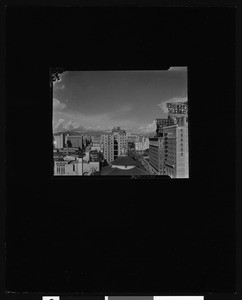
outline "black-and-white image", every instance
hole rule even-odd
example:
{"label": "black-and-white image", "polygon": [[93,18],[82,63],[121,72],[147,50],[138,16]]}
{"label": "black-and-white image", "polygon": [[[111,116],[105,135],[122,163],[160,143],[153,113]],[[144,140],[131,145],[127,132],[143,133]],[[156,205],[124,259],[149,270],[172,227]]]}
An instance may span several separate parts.
{"label": "black-and-white image", "polygon": [[124,175],[137,176],[164,175],[168,178],[189,178],[188,119],[187,74],[187,67],[171,67],[167,70],[153,71],[67,71],[57,72],[52,77],[53,91],[53,158],[54,176],[115,176]]}

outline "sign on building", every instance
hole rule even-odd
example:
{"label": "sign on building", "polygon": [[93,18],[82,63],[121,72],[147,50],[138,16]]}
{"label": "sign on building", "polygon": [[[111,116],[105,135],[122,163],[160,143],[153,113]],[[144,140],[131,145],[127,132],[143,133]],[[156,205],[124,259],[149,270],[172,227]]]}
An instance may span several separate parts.
{"label": "sign on building", "polygon": [[168,115],[171,117],[175,117],[188,116],[188,103],[186,102],[171,102],[166,104],[168,109]]}

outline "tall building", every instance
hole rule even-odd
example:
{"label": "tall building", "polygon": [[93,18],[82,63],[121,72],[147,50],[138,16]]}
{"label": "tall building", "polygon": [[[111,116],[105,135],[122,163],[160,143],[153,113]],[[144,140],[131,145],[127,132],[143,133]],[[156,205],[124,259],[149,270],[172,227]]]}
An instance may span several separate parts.
{"label": "tall building", "polygon": [[186,116],[177,118],[177,124],[165,127],[164,128],[165,151],[164,168],[164,175],[168,175],[173,178],[189,178],[189,163],[188,128],[188,120]]}
{"label": "tall building", "polygon": [[163,137],[155,137],[149,139],[149,163],[153,169],[153,173],[154,173],[157,175],[163,175],[164,159],[165,156],[164,139]]}
{"label": "tall building", "polygon": [[169,113],[167,119],[156,119],[157,128],[155,137],[148,140],[150,141],[149,148],[149,163],[156,174],[161,175],[168,175],[172,178],[188,178],[189,176],[188,131],[188,104],[174,103],[168,103]]}
{"label": "tall building", "polygon": [[127,137],[128,142],[132,142],[135,143],[140,141],[140,139],[139,135],[130,133],[126,135]]}
{"label": "tall building", "polygon": [[138,151],[143,151],[147,149],[149,149],[149,139],[144,137],[140,137],[140,141],[135,143],[135,150]]}
{"label": "tall building", "polygon": [[89,153],[89,157],[90,161],[95,162],[100,162],[101,160],[101,153],[99,151],[95,150],[91,150]]}
{"label": "tall building", "polygon": [[135,151],[135,143],[131,141],[128,141],[128,154],[129,154]]}
{"label": "tall building", "polygon": [[78,147],[82,148],[83,141],[83,137],[81,136],[82,135],[78,136],[71,135],[67,137],[67,142],[70,141],[71,143],[71,147],[78,148],[80,148]]}
{"label": "tall building", "polygon": [[54,145],[55,150],[56,149],[60,149],[64,148],[67,140],[68,135],[63,133],[59,133],[61,134],[55,134],[53,135],[54,141],[53,140]]}
{"label": "tall building", "polygon": [[174,119],[169,116],[168,117],[167,119],[156,119],[156,125],[157,127],[156,132],[156,136],[162,136],[163,131],[163,127],[173,125],[175,121]]}
{"label": "tall building", "polygon": [[104,158],[105,159],[106,159],[108,163],[110,163],[115,160],[118,156],[126,155],[128,151],[128,144],[127,142],[126,131],[121,129],[118,127],[111,130],[113,131],[109,131],[104,135],[102,135],[103,150]]}
{"label": "tall building", "polygon": [[95,135],[97,136],[92,136],[91,143],[92,143],[91,146],[91,150],[95,150],[100,151],[104,150],[102,149],[101,136],[101,135]]}

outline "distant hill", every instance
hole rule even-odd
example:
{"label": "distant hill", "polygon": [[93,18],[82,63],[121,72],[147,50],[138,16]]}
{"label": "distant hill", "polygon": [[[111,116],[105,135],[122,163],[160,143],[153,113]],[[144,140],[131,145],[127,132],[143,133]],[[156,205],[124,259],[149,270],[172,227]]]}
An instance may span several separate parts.
{"label": "distant hill", "polygon": [[93,130],[81,130],[79,131],[62,131],[54,132],[54,134],[61,134],[63,133],[71,135],[82,135],[80,134],[89,135],[99,135],[107,133],[105,132],[107,131]]}
{"label": "distant hill", "polygon": [[[93,136],[91,135],[101,135],[106,133],[108,131],[104,130],[80,130],[78,131],[62,131],[54,132],[54,134],[59,134],[63,133],[71,135],[81,135],[81,134]],[[153,136],[157,133],[155,132],[144,133],[140,132],[142,133],[132,133],[140,136],[151,137],[155,137]]]}

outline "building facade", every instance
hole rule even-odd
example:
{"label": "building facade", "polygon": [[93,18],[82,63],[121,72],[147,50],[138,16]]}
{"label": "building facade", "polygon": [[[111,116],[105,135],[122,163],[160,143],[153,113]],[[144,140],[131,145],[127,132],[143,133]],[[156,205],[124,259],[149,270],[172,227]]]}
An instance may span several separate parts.
{"label": "building facade", "polygon": [[65,147],[67,140],[68,135],[63,133],[59,134],[54,134],[53,139],[54,139],[53,141],[54,145],[54,149],[63,149]]}
{"label": "building facade", "polygon": [[100,171],[100,163],[98,162],[94,162],[86,161],[82,158],[74,157],[64,157],[63,159],[55,160],[54,163],[54,175],[59,176],[67,175],[72,176],[86,176],[84,175],[90,176],[92,173]]}
{"label": "building facade", "polygon": [[149,164],[150,164],[152,169],[152,173],[158,175],[163,175],[164,161],[165,156],[164,139],[163,137],[155,137],[149,139]]}
{"label": "building facade", "polygon": [[174,114],[168,116],[168,119],[156,119],[157,128],[155,137],[149,139],[149,163],[153,169],[153,174],[155,169],[156,175],[167,175],[173,178],[189,178],[189,159],[188,126],[188,115],[175,116]]}
{"label": "building facade", "polygon": [[91,143],[91,150],[103,151],[102,142],[101,135],[96,135],[98,136],[92,136]]}
{"label": "building facade", "polygon": [[174,124],[174,119],[169,116],[168,117],[167,119],[156,119],[156,128],[157,126],[156,132],[156,136],[163,136],[163,127],[169,126]]}
{"label": "building facade", "polygon": [[77,159],[72,159],[68,160],[66,159],[54,161],[54,175],[69,175],[73,176],[78,175],[82,175],[83,171],[83,167],[82,160],[81,158],[75,158]]}
{"label": "building facade", "polygon": [[116,127],[118,128],[115,128],[111,131],[107,132],[107,134],[103,135],[102,134],[103,151],[104,159],[106,159],[109,164],[113,161],[118,157],[122,155],[127,155],[128,149],[128,144],[125,130],[120,129],[120,127]]}
{"label": "building facade", "polygon": [[189,178],[189,154],[188,131],[188,121],[187,117],[181,117],[177,119],[177,124],[165,127],[164,128],[165,149],[164,170],[164,175],[168,175],[173,178]]}
{"label": "building facade", "polygon": [[137,143],[135,142],[139,142],[139,135],[135,134],[132,134],[130,133],[125,136],[127,136],[127,140],[130,142]]}
{"label": "building facade", "polygon": [[149,149],[149,139],[144,137],[140,137],[140,141],[135,143],[135,150],[138,151],[146,151],[144,150]]}
{"label": "building facade", "polygon": [[82,150],[83,140],[83,136],[79,135],[81,136],[77,136],[71,135],[67,137],[67,142],[70,141],[71,143],[71,147],[78,148],[80,147]]}

